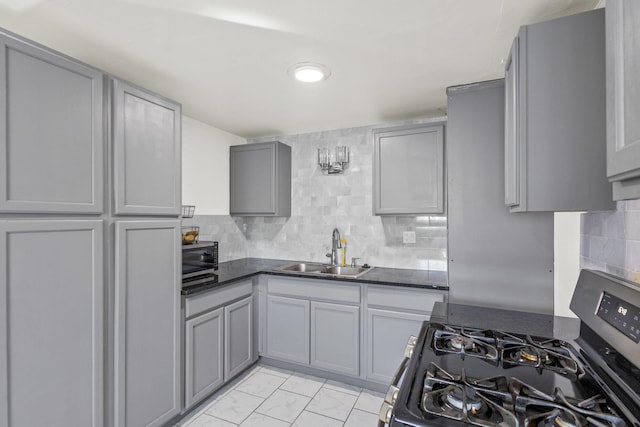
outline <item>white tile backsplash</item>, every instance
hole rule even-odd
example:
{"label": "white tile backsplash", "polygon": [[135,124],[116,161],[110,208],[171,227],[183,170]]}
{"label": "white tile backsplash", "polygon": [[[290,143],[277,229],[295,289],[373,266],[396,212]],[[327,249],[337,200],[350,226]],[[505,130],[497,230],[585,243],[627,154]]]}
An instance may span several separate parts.
{"label": "white tile backsplash", "polygon": [[[200,225],[202,238],[220,241],[220,262],[246,257],[255,257],[323,262],[327,261],[325,254],[330,247],[332,230],[336,226],[347,241],[346,263],[353,257],[360,258],[358,262],[383,267],[446,271],[447,225],[446,216],[372,216],[372,187],[373,141],[371,133],[372,126],[275,137],[249,141],[258,142],[276,139],[292,147],[292,217],[281,218],[259,217],[199,216],[183,220],[185,225]],[[350,148],[350,166],[343,175],[323,175],[317,166],[317,148],[338,146],[345,145]],[[417,243],[403,244],[402,238],[403,231],[415,231]]]}
{"label": "white tile backsplash", "polygon": [[590,212],[582,215],[581,232],[581,267],[604,271],[628,279],[632,279],[632,272],[640,270],[640,200],[629,200],[631,201],[618,202],[616,211],[604,212]]}

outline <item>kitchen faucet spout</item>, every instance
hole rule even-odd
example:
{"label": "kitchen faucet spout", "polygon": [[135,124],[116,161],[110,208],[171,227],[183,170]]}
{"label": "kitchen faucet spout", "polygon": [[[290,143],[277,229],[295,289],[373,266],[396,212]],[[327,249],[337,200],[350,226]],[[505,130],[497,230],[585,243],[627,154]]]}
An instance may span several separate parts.
{"label": "kitchen faucet spout", "polygon": [[342,248],[341,241],[340,243],[341,237],[338,228],[334,228],[332,234],[332,240],[331,253],[326,256],[331,258],[331,266],[335,266],[339,265],[338,256],[338,249]]}

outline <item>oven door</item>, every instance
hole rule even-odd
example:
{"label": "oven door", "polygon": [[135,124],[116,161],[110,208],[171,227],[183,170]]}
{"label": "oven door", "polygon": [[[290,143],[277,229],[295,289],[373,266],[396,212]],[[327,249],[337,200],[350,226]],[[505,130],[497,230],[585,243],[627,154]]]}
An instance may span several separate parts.
{"label": "oven door", "polygon": [[394,375],[383,402],[380,409],[378,427],[382,427],[390,425],[392,415],[394,410],[394,406],[397,401],[402,381],[408,368],[410,360],[417,342],[417,338],[415,336],[411,336],[408,341],[407,345],[405,349],[404,356],[399,366]]}

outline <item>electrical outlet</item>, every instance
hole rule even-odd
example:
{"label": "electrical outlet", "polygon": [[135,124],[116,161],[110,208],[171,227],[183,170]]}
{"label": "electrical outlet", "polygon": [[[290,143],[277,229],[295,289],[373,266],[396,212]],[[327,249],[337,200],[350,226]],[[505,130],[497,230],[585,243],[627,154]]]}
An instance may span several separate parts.
{"label": "electrical outlet", "polygon": [[640,283],[640,271],[632,271],[631,274],[631,280],[635,282]]}
{"label": "electrical outlet", "polygon": [[404,231],[403,234],[403,243],[408,244],[406,243],[412,244],[416,243],[416,239],[415,232],[413,231]]}

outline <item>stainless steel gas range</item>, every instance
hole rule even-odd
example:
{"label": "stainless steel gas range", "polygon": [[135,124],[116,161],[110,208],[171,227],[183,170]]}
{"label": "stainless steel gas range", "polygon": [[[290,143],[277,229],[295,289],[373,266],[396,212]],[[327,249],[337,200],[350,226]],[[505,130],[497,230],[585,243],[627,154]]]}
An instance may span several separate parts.
{"label": "stainless steel gas range", "polygon": [[[409,341],[405,359],[400,367],[392,384],[380,412],[380,426],[459,426],[463,425],[513,427],[606,427],[640,426],[640,286],[603,273],[582,270],[570,307],[579,317],[579,337],[569,340],[534,335],[550,317],[498,310],[473,308],[474,314],[483,313],[474,320],[468,317],[462,322],[425,322],[418,337]],[[533,332],[513,331],[528,316],[533,319],[529,329]],[[485,323],[490,323],[494,329],[486,329]]]}

